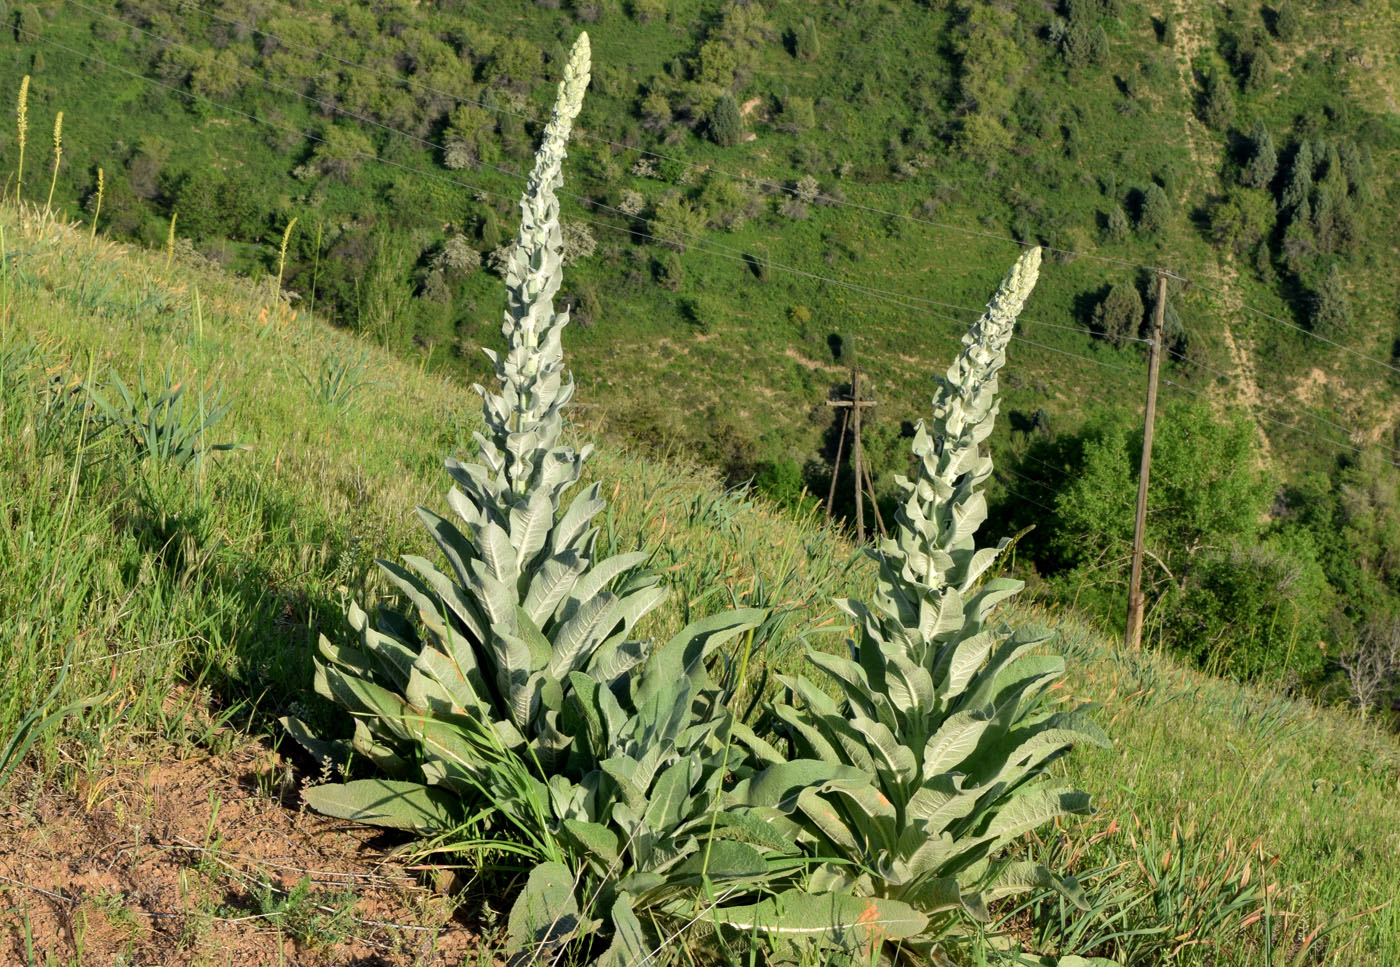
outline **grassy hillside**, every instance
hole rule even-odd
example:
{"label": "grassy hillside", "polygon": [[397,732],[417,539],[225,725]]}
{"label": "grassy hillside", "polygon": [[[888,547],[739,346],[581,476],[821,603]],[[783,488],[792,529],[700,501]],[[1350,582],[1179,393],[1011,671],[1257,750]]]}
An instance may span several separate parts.
{"label": "grassy hillside", "polygon": [[[819,404],[857,358],[887,403],[875,432],[889,434],[914,413],[931,363],[947,354],[1018,240],[1068,249],[1045,280],[1025,335],[1022,380],[1008,388],[1008,406],[1028,415],[1041,408],[1069,429],[1093,402],[1128,405],[1141,396],[1141,351],[1051,326],[1093,328],[1095,308],[1111,284],[1147,287],[1140,263],[1171,266],[1197,285],[1175,295],[1185,357],[1230,375],[1226,386],[1187,362],[1168,367],[1174,379],[1318,432],[1286,404],[1297,403],[1364,430],[1364,442],[1390,441],[1390,374],[1240,309],[1242,303],[1311,328],[1313,295],[1337,263],[1351,320],[1326,336],[1385,360],[1395,335],[1392,293],[1367,281],[1388,276],[1397,256],[1385,229],[1400,140],[1393,118],[1396,66],[1358,38],[1383,34],[1391,12],[1381,4],[1279,6],[1107,3],[1040,5],[636,2],[392,6],[378,12],[338,5],[228,3],[196,12],[160,1],[113,4],[70,0],[22,8],[8,54],[16,74],[34,69],[36,133],[67,104],[69,148],[59,196],[69,211],[92,204],[97,166],[110,176],[105,225],[160,245],[172,212],[199,249],[246,272],[268,271],[283,226],[298,217],[288,277],[293,288],[376,340],[457,370],[481,371],[475,347],[491,337],[499,294],[491,274],[433,262],[441,244],[458,233],[484,254],[509,235],[519,178],[562,41],[587,25],[601,63],[574,155],[569,212],[597,240],[570,282],[593,325],[577,334],[576,356],[594,374],[582,387],[599,420],[634,440],[675,443],[739,474],[761,461],[816,461],[830,414]],[[1327,221],[1288,236],[1289,211],[1271,212],[1301,143],[1313,144],[1316,179],[1331,191]],[[1240,184],[1256,122],[1270,132],[1279,164],[1259,188]],[[1290,471],[1328,466],[1330,452],[1265,422]],[[726,97],[744,113],[736,145],[717,144],[710,119]],[[1150,185],[1167,196],[1161,224],[1140,224]]]}
{"label": "grassy hillside", "polygon": [[[297,895],[286,844],[317,843],[314,870],[353,869],[352,845],[324,830],[295,831],[276,818],[261,821],[292,838],[247,838],[248,815],[295,809],[295,786],[317,779],[308,763],[260,765],[236,792],[215,781],[207,809],[190,805],[204,829],[165,842],[143,824],[178,782],[162,778],[175,758],[200,775],[248,766],[226,752],[258,734],[278,736],[273,718],[290,711],[329,725],[336,717],[309,692],[309,647],[317,632],[342,638],[344,600],[387,593],[371,562],[428,546],[409,510],[443,503],[442,455],[460,450],[476,421],[476,399],[462,384],[374,348],[350,375],[348,399],[318,388],[320,367],[358,359],[360,344],[318,319],[281,310],[268,289],[160,254],[141,252],[7,207],[0,212],[0,426],[0,636],[13,643],[0,664],[0,736],[36,739],[3,747],[7,825],[0,831],[4,948],[17,963],[106,962],[121,957],[195,962],[236,950],[318,964],[359,943],[393,963],[465,963],[496,943],[488,911],[516,882],[479,853],[464,872],[473,883],[461,913],[479,936],[475,952],[446,941],[454,926],[427,906],[387,915],[369,893]],[[1005,914],[1004,928],[1041,953],[1106,953],[1136,964],[1179,964],[1388,963],[1400,957],[1395,864],[1400,745],[1354,715],[1205,677],[1160,654],[1124,655],[1067,613],[1024,608],[1011,619],[1051,623],[1070,661],[1073,695],[1100,703],[1096,716],[1115,741],[1112,751],[1078,752],[1055,765],[1096,797],[1096,815],[1024,846],[1080,872],[1101,916],[1068,919],[1050,898]],[[842,639],[829,596],[870,590],[871,568],[837,532],[718,488],[711,474],[606,447],[588,466],[610,500],[603,540],[609,547],[652,549],[677,593],[644,630],[655,635],[732,601],[778,606],[786,617],[761,660],[767,669],[796,667],[802,639],[830,650]],[[237,443],[194,467],[137,457],[130,440],[112,431],[90,439],[77,381],[106,388],[110,372],[159,383],[163,367],[185,391],[182,413],[197,418],[222,398],[231,408],[193,444]],[[96,846],[75,838],[70,861],[127,839],[162,850],[164,880],[137,864],[110,865],[103,889],[61,877],[63,852],[38,867],[21,863],[45,828],[52,847],[75,815],[101,816]],[[396,916],[423,933],[384,937]],[[184,918],[170,931],[147,910]],[[1138,944],[1140,960],[1112,944]]]}
{"label": "grassy hillside", "polygon": [[[1172,536],[1151,532],[1154,633],[1190,651],[1174,615],[1194,590],[1225,625],[1238,609],[1206,584],[1226,553],[1266,561],[1261,587],[1296,571],[1322,574],[1305,608],[1318,619],[1290,624],[1284,638],[1324,640],[1335,657],[1373,640],[1400,610],[1400,572],[1384,549],[1400,531],[1393,278],[1400,266],[1391,220],[1400,155],[1395,59],[1373,40],[1393,30],[1394,12],[1381,2],[1248,4],[1096,2],[973,4],[659,0],[402,4],[219,3],[194,9],[169,0],[59,0],[17,7],[0,59],[33,78],[25,197],[46,192],[48,124],[67,110],[55,204],[69,215],[96,210],[98,170],[107,178],[99,221],[112,236],[163,247],[172,224],[181,248],[258,279],[277,272],[282,234],[292,223],[284,281],[299,302],[435,374],[479,380],[502,298],[492,259],[514,227],[514,200],[565,43],[587,26],[600,64],[572,147],[566,208],[582,422],[621,444],[677,454],[797,504],[802,488],[825,495],[839,429],[824,399],[842,392],[856,363],[879,404],[866,424],[866,452],[886,501],[905,462],[902,436],[930,393],[927,376],[945,361],[1018,243],[1053,247],[1006,383],[994,512],[1009,530],[1035,524],[1019,563],[1048,579],[1052,600],[1081,600],[1105,617],[1122,612],[1123,568],[1092,568],[1063,549],[1103,539],[1117,560],[1130,517],[1087,534],[1069,518],[1088,436],[1135,423],[1147,368],[1140,338],[1151,303],[1150,265],[1172,268],[1164,397],[1249,421],[1255,439],[1237,462],[1268,468],[1260,525],[1210,535],[1208,555],[1173,556]],[[1250,642],[1278,623],[1255,615],[1228,634]],[[1131,503],[1134,480],[1117,474],[1109,503]],[[1307,687],[1347,692],[1334,673],[1308,675]],[[17,141],[5,140],[5,164],[18,165]],[[844,480],[837,512],[853,509]]]}

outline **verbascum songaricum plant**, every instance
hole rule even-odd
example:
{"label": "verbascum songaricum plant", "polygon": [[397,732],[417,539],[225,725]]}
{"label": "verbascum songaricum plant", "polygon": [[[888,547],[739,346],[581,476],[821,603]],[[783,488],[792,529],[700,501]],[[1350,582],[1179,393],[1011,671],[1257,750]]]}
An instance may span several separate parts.
{"label": "verbascum songaricum plant", "polygon": [[871,552],[880,569],[874,598],[836,602],[856,626],[847,657],[810,650],[809,661],[835,679],[839,700],[802,675],[783,679],[791,701],[771,709],[797,755],[791,762],[750,732],[747,740],[770,767],[735,793],[777,824],[807,839],[818,856],[836,856],[845,862],[821,864],[811,874],[808,889],[903,901],[929,917],[927,929],[903,944],[926,955],[945,937],[987,918],[987,901],[1025,890],[1051,887],[1075,899],[1076,884],[1032,863],[1002,861],[1000,854],[1016,837],[1057,817],[1089,810],[1089,796],[1045,775],[1047,765],[1078,743],[1108,743],[1080,708],[1054,709],[1046,700],[1047,689],[1064,673],[1064,660],[1043,650],[1051,635],[1033,628],[1010,629],[992,620],[993,609],[1019,591],[1023,582],[986,574],[1007,542],[978,548],[974,535],[988,513],[983,488],[994,467],[985,445],[997,413],[998,375],[1018,316],[1037,279],[1041,250],[1030,249],[1019,259],[963,340],[963,349],[940,383],[929,422],[919,422],[912,448],[919,465],[916,479],[897,479],[902,492],[894,532]]}
{"label": "verbascum songaricum plant", "polygon": [[[565,375],[561,338],[569,313],[553,306],[562,278],[562,243],[557,195],[566,142],[589,79],[589,42],[584,33],[574,46],[520,206],[520,228],[506,269],[505,352],[489,352],[499,381],[494,391],[476,387],[483,400],[484,431],[475,434],[479,462],[445,461],[455,486],[446,498],[455,521],[422,507],[417,511],[449,566],[446,572],[424,557],[406,556],[402,564],[378,562],[413,607],[409,615],[382,608],[374,619],[356,605],[347,614],[360,639],[354,646],[319,639],[315,690],[352,713],[355,733],[349,743],[320,741],[297,719],[282,720],[292,735],[316,756],[342,762],[353,751],[393,777],[323,785],[307,790],[307,803],[330,815],[427,833],[452,828],[495,780],[492,764],[503,754],[543,780],[566,766],[575,738],[560,720],[580,675],[603,689],[626,695],[628,675],[648,654],[648,646],[630,635],[635,624],[665,598],[657,576],[643,569],[645,551],[595,559],[598,529],[591,521],[605,506],[596,483],[567,500],[589,452],[562,443],[563,410],[575,387]],[[744,610],[690,626],[657,651],[684,659],[703,654],[757,623],[762,615]]]}

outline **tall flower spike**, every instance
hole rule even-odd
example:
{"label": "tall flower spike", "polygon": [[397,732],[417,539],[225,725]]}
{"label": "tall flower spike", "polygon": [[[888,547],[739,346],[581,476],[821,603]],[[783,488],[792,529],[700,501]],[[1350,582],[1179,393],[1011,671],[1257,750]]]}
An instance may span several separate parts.
{"label": "tall flower spike", "polygon": [[502,331],[508,345],[504,355],[488,350],[500,382],[500,394],[490,394],[478,386],[490,439],[479,437],[483,459],[509,494],[527,494],[550,462],[580,465],[587,452],[576,455],[557,446],[562,427],[560,412],[573,396],[573,381],[564,381],[561,334],[568,321],[568,310],[555,312],[553,301],[562,281],[562,237],[556,191],[562,184],[561,166],[566,156],[566,143],[589,82],[590,46],[586,32],[574,44],[561,81],[554,109],[520,203],[521,223],[506,269],[507,303]]}
{"label": "tall flower spike", "polygon": [[[893,534],[871,552],[880,567],[874,600],[848,599],[836,602],[856,626],[848,657],[809,649],[809,662],[831,675],[842,700],[802,676],[778,676],[802,704],[775,706],[774,715],[788,725],[797,760],[770,766],[777,779],[759,785],[765,790],[790,779],[799,760],[809,787],[777,808],[796,811],[818,854],[846,861],[818,867],[810,874],[812,887],[909,902],[930,920],[928,932],[905,943],[925,955],[966,917],[986,921],[988,900],[1050,886],[1084,909],[1076,884],[1032,863],[1007,863],[1002,850],[1024,832],[1058,816],[1087,811],[1088,796],[1045,776],[1047,766],[1077,743],[1106,744],[1107,738],[1075,708],[1055,707],[1044,696],[1065,670],[1063,660],[1042,650],[1050,635],[1032,627],[1011,628],[992,620],[993,609],[1022,588],[1020,580],[983,576],[1005,544],[978,550],[974,535],[987,516],[982,488],[993,467],[985,446],[997,413],[998,375],[1019,314],[1036,281],[1041,251],[1031,248],[1016,263],[965,338],[935,397],[930,421],[918,427],[913,447],[920,468],[915,480],[899,479],[903,494]],[[810,770],[804,760],[820,760],[828,771]]]}
{"label": "tall flower spike", "polygon": [[992,461],[982,445],[992,430],[998,409],[998,371],[1003,367],[1016,320],[1037,281],[1042,252],[1038,247],[1027,250],[1009,271],[980,318],[963,337],[963,349],[939,383],[929,423],[919,422],[912,450],[919,459],[918,479],[896,478],[904,496],[897,512],[895,533],[880,543],[876,556],[881,562],[880,598],[890,614],[916,619],[918,602],[907,594],[909,584],[933,591],[951,587],[964,595],[1004,549],[1005,539],[994,548],[977,549],[974,538],[988,511],[982,487],[992,471]]}

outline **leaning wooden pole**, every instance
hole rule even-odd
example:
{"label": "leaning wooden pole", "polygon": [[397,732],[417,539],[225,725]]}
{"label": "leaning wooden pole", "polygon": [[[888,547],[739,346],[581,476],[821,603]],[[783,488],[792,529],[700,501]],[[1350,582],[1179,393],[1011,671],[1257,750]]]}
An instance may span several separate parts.
{"label": "leaning wooden pole", "polygon": [[887,533],[880,510],[876,490],[869,470],[868,461],[863,466],[865,484],[881,537],[887,537]]}
{"label": "leaning wooden pole", "polygon": [[1144,605],[1144,599],[1140,589],[1145,539],[1145,528],[1160,362],[1163,324],[1167,293],[1167,278],[1160,271],[1157,276],[1157,290],[1151,329],[1148,384],[1144,420],[1144,431],[1141,455],[1125,637],[1126,647],[1130,650],[1140,650]]}
{"label": "leaning wooden pole", "polygon": [[854,488],[857,532],[858,543],[864,545],[866,538],[864,523],[862,461],[863,453],[861,435],[861,395],[859,387],[859,370],[852,369],[853,452]]}
{"label": "leaning wooden pole", "polygon": [[845,410],[842,415],[840,434],[838,438],[838,445],[833,466],[832,477],[826,507],[826,520],[830,520],[832,515],[841,462],[850,414],[849,410]]}

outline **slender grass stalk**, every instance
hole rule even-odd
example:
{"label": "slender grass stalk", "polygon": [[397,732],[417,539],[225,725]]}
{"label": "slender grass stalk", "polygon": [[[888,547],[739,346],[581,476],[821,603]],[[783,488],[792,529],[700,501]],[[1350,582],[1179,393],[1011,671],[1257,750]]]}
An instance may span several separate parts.
{"label": "slender grass stalk", "polygon": [[[199,416],[199,431],[198,442],[200,453],[204,452],[204,438],[206,426],[206,391],[208,384],[202,379],[200,383],[198,402]],[[193,293],[198,345],[203,347],[203,324],[202,305],[198,286],[194,286]],[[206,469],[203,460],[199,460],[197,465],[196,472],[196,479],[198,490],[203,495]]]}
{"label": "slender grass stalk", "polygon": [[319,258],[321,250],[322,240],[323,223],[318,219],[316,241],[314,249],[312,279],[309,309],[309,313],[314,313],[315,309],[317,284],[319,268]]}
{"label": "slender grass stalk", "polygon": [[286,226],[280,243],[276,291],[280,296],[285,264],[286,254],[291,233],[297,221],[297,217],[293,217]]}
{"label": "slender grass stalk", "polygon": [[175,235],[176,223],[178,212],[172,210],[166,246],[166,269],[168,270],[172,262],[175,239]]}
{"label": "slender grass stalk", "polygon": [[63,112],[59,111],[55,118],[53,133],[54,157],[50,188],[45,206],[45,214],[49,215],[62,155],[62,130]]}
{"label": "slender grass stalk", "polygon": [[91,237],[95,237],[96,227],[101,208],[105,187],[105,172],[100,166],[97,171],[97,190],[96,203],[91,226]]}

